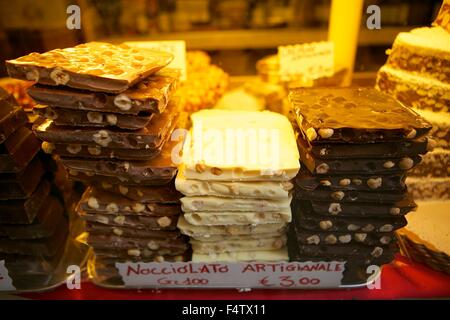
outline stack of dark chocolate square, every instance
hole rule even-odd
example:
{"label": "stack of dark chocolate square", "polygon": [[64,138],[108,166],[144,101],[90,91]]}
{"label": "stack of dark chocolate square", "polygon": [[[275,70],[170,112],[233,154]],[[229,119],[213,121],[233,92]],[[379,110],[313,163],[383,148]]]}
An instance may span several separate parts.
{"label": "stack of dark chocolate square", "polygon": [[295,180],[294,199],[292,203],[293,222],[290,232],[290,258],[295,261],[346,261],[343,284],[364,283],[371,274],[365,272],[369,265],[381,266],[391,261],[398,250],[394,231],[407,224],[404,215],[417,206],[405,187],[406,173],[421,161],[421,156],[427,152],[428,140],[424,137],[431,128],[430,124],[413,111],[386,95],[370,88],[332,88],[328,89],[295,89],[289,94],[298,135],[297,139],[302,167]]}
{"label": "stack of dark chocolate square", "polygon": [[67,219],[64,215],[64,206],[52,190],[52,173],[48,170],[46,162],[40,150],[40,142],[27,127],[28,121],[27,115],[10,94],[0,88],[0,261],[4,260],[9,275],[13,280],[13,285],[18,289],[43,288],[48,284],[63,254],[68,231]]}
{"label": "stack of dark chocolate square", "polygon": [[175,89],[179,75],[177,71],[163,68],[173,59],[172,55],[158,51],[131,48],[125,45],[118,46],[105,43],[88,43],[71,48],[58,49],[42,54],[33,54],[8,62],[7,67],[11,76],[21,78],[25,77],[38,82],[27,91],[39,105],[34,110],[44,118],[33,127],[39,138],[43,140],[43,148],[46,152],[58,155],[72,179],[85,182],[88,186],[77,208],[79,215],[85,220],[88,233],[87,243],[94,248],[97,279],[115,272],[115,261],[183,261],[188,248],[187,241],[176,228],[178,217],[181,212],[179,201],[180,197],[173,184],[177,169],[172,160],[172,150],[178,142],[170,140],[173,130],[179,126],[180,114],[176,101],[170,98]]}

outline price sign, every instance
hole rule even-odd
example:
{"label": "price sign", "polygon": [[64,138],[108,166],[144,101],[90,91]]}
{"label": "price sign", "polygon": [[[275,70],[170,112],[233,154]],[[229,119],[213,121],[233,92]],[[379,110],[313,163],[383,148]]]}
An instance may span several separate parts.
{"label": "price sign", "polygon": [[270,263],[266,262],[238,263],[201,263],[183,262],[171,263],[167,262],[159,263],[142,263],[138,262],[116,263],[117,268],[126,287],[186,287],[246,288],[335,288],[340,286],[346,262],[331,261],[333,262],[288,262]]}
{"label": "price sign", "polygon": [[334,46],[332,42],[318,42],[294,45],[280,46],[278,48],[279,66],[279,72],[282,80],[287,81],[293,80],[301,78],[306,79],[314,79],[331,76],[334,74]]}
{"label": "price sign", "polygon": [[0,291],[13,291],[17,289],[12,285],[12,280],[9,275],[5,265],[5,261],[1,259],[0,264]]}
{"label": "price sign", "polygon": [[186,63],[186,48],[185,41],[179,40],[175,40],[173,41],[137,41],[125,42],[125,44],[131,47],[144,48],[158,50],[166,52],[172,53],[174,57],[173,61],[167,67],[179,69],[181,74],[180,79],[185,82],[187,76]]}

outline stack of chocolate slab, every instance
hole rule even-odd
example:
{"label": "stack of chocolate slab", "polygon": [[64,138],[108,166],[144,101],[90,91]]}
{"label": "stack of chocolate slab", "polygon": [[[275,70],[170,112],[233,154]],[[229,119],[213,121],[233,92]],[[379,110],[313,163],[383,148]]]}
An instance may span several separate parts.
{"label": "stack of chocolate slab", "polygon": [[185,195],[181,200],[184,215],[178,222],[178,226],[182,233],[191,237],[190,241],[193,252],[192,260],[198,262],[220,261],[225,262],[252,261],[287,261],[286,238],[287,225],[291,220],[290,202],[293,185],[290,180],[294,178],[299,169],[299,159],[294,133],[287,118],[279,114],[270,112],[229,111],[224,110],[203,110],[192,115],[191,138],[187,140],[183,154],[183,164],[177,176],[175,183],[177,190]]}
{"label": "stack of chocolate slab", "polygon": [[4,260],[10,277],[17,288],[44,287],[50,280],[64,251],[64,245],[68,232],[67,220],[64,215],[64,208],[59,199],[52,194],[52,186],[51,173],[47,171],[40,149],[40,142],[27,127],[28,120],[26,114],[11,95],[0,88],[0,260]]}
{"label": "stack of chocolate slab", "polygon": [[421,156],[427,152],[428,142],[424,137],[432,126],[416,113],[389,96],[369,88],[331,88],[306,90],[294,89],[290,94],[290,100],[294,112],[298,134],[297,140],[303,167],[296,178],[295,195],[292,208],[294,222],[290,231],[290,256],[292,260],[306,261],[315,259],[325,261],[335,260],[347,262],[343,283],[363,283],[370,275],[365,269],[370,265],[380,265],[390,262],[397,251],[394,231],[406,225],[405,215],[416,207],[414,200],[407,192],[405,184],[405,174],[421,161]]}
{"label": "stack of chocolate slab", "polygon": [[169,99],[175,89],[179,72],[164,68],[173,58],[171,54],[152,50],[131,48],[125,45],[92,42],[71,48],[54,50],[41,54],[34,53],[6,63],[10,76],[37,81],[27,92],[39,104],[34,111],[44,117],[33,128],[39,138],[43,140],[43,147],[46,152],[58,155],[72,179],[85,182],[89,185],[78,206],[78,213],[85,220],[89,236],[87,241],[94,249],[97,262],[111,265],[122,260],[145,261],[183,260],[188,246],[182,235],[175,229],[180,211],[179,198],[172,181],[178,171],[171,158],[171,152],[176,143],[170,141],[172,132],[178,124],[180,113],[176,102]]}

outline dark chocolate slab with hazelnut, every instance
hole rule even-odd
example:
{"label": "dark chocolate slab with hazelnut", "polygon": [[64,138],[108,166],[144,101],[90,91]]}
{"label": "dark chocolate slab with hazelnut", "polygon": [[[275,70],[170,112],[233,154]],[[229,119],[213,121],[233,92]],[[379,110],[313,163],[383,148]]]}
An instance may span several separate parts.
{"label": "dark chocolate slab with hazelnut", "polygon": [[182,238],[182,239],[186,239],[186,237],[180,233],[180,231],[176,229],[174,230],[158,230],[138,229],[133,227],[125,226],[116,226],[106,225],[98,222],[94,222],[86,221],[86,230],[89,234],[108,235],[115,235],[127,237],[138,238],[143,238],[161,240],[161,239],[166,240]]}
{"label": "dark chocolate slab with hazelnut", "polygon": [[308,151],[308,147],[306,141],[299,137],[297,139],[301,161],[311,173],[319,175],[334,175],[357,174],[389,174],[393,173],[404,172],[414,167],[420,163],[421,159],[421,155],[414,155],[397,158],[353,158],[331,159],[320,159]]}
{"label": "dark chocolate slab with hazelnut", "polygon": [[28,94],[38,103],[51,106],[57,106],[66,109],[85,111],[102,112],[137,115],[143,112],[160,114],[164,111],[172,94],[176,89],[179,73],[177,70],[166,68],[149,77],[144,79],[127,90],[120,94],[113,94],[72,89],[65,87],[54,87],[38,85],[34,85],[28,89]]}
{"label": "dark chocolate slab with hazelnut", "polygon": [[96,91],[115,93],[121,93],[143,79],[155,73],[170,63],[174,55],[165,52],[139,48],[131,48],[125,44],[117,45],[100,42],[90,42],[69,48],[52,50],[41,54],[34,52],[16,59],[6,61],[6,67],[9,75],[13,78],[34,81],[41,84],[54,86],[63,85],[74,88]]}
{"label": "dark chocolate slab with hazelnut", "polygon": [[334,201],[324,201],[310,200],[313,212],[320,215],[352,216],[371,216],[373,217],[395,215],[404,215],[418,207],[410,194],[406,194],[404,198],[396,202],[388,203],[376,203],[364,202],[352,203],[346,202],[346,203]]}
{"label": "dark chocolate slab with hazelnut", "polygon": [[324,175],[316,176],[312,174],[306,169],[302,167],[299,172],[294,181],[297,186],[307,190],[314,190],[322,186],[325,189],[335,190],[374,191],[395,191],[399,192],[405,190],[405,181],[406,177],[405,173],[398,173],[386,175],[382,174],[377,175],[369,174],[364,175],[362,174],[351,174],[353,173],[342,175]]}
{"label": "dark chocolate slab with hazelnut", "polygon": [[23,126],[28,122],[26,113],[19,105],[13,96],[7,92],[7,91],[0,87],[0,143],[2,143],[15,131],[22,126]]}
{"label": "dark chocolate slab with hazelnut", "polygon": [[407,199],[408,195],[406,194],[404,189],[397,191],[367,191],[345,190],[331,190],[325,187],[319,187],[313,190],[305,189],[298,186],[294,192],[294,196],[299,199],[306,200],[310,200],[330,202],[359,203],[394,203],[402,200]]}
{"label": "dark chocolate slab with hazelnut", "polygon": [[[180,215],[182,212],[179,204],[141,203],[143,202],[131,200],[122,195],[109,192],[97,187],[89,187],[84,193],[78,205],[84,212],[114,215],[153,216],[159,217],[164,216],[173,216]],[[128,186],[120,186],[120,190],[123,192],[128,191]]]}
{"label": "dark chocolate slab with hazelnut", "polygon": [[312,211],[311,204],[307,201],[294,201],[292,207],[292,214],[295,225],[301,228],[314,231],[352,232],[372,233],[391,232],[405,226],[407,222],[403,215],[393,214],[386,216],[348,216],[326,215],[320,215]]}
{"label": "dark chocolate slab with hazelnut", "polygon": [[303,89],[299,88],[291,90],[289,97],[292,106],[296,115],[297,124],[309,142],[313,144],[324,142],[369,143],[373,142],[409,140],[422,137],[432,128],[431,124],[417,114],[388,95],[371,88],[325,88]]}
{"label": "dark chocolate slab with hazelnut", "polygon": [[153,117],[146,127],[132,131],[127,131],[116,128],[105,128],[85,127],[57,126],[54,121],[48,119],[36,122],[33,127],[34,133],[42,140],[55,144],[59,143],[68,144],[92,146],[97,146],[107,148],[136,149],[145,149],[149,150],[156,149],[165,141],[166,141],[179,117],[178,107],[175,102],[170,102],[164,113]]}

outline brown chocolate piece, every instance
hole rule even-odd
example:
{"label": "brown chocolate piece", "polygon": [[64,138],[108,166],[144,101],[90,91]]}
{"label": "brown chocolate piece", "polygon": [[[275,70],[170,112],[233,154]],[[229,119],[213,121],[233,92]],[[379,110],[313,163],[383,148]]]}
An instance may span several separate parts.
{"label": "brown chocolate piece", "polygon": [[310,190],[297,187],[294,192],[295,198],[306,200],[312,200],[330,202],[330,201],[335,202],[374,203],[394,203],[406,199],[408,195],[404,192],[397,192],[393,191],[387,192],[365,191],[346,190],[344,191],[334,191],[324,187],[320,187],[314,190]]}
{"label": "brown chocolate piece", "polygon": [[151,150],[158,149],[171,133],[170,130],[177,121],[179,114],[178,108],[176,104],[171,102],[164,113],[153,117],[149,124],[144,128],[130,132],[114,128],[103,129],[86,127],[78,128],[63,126],[58,126],[52,121],[47,119],[42,122],[38,122],[33,126],[33,130],[40,139],[54,144],[58,143],[116,148],[133,149],[144,149]]}
{"label": "brown chocolate piece", "polygon": [[105,190],[116,194],[120,194],[127,198],[131,200],[138,201],[142,203],[155,203],[172,204],[176,204],[180,203],[181,193],[176,190],[173,184],[166,186],[138,186],[110,184],[106,182],[97,183],[97,188],[101,188]]}
{"label": "brown chocolate piece", "polygon": [[299,245],[299,253],[304,256],[316,257],[320,257],[328,259],[339,258],[356,258],[361,260],[368,259],[372,257],[378,257],[384,254],[391,256],[398,251],[397,243],[393,243],[386,248],[379,246],[368,246],[361,244],[343,244],[330,246],[326,245]]}
{"label": "brown chocolate piece", "polygon": [[[181,206],[178,204],[170,204],[148,203],[147,204],[131,200],[123,196],[105,191],[103,189],[95,187],[89,187],[84,193],[78,205],[85,213],[95,213],[111,215],[138,216],[152,216],[157,217],[167,216],[169,217],[181,215]],[[124,186],[119,189],[123,190],[128,188]]]}
{"label": "brown chocolate piece", "polygon": [[371,246],[386,246],[396,241],[395,234],[393,233],[375,233],[353,232],[322,232],[312,231],[300,228],[298,228],[296,238],[299,243],[308,245],[327,245],[354,244],[358,243]]}
{"label": "brown chocolate piece", "polygon": [[145,181],[145,184],[139,181],[135,181],[131,180],[121,177],[107,176],[96,174],[86,171],[86,172],[71,170],[69,170],[68,175],[70,179],[74,181],[78,181],[83,183],[90,184],[96,183],[100,181],[109,183],[110,184],[125,184],[128,186],[162,186],[171,183],[172,179],[171,177],[163,178],[157,178]]}
{"label": "brown chocolate piece", "polygon": [[55,230],[55,226],[59,225],[65,219],[63,215],[64,209],[60,201],[52,196],[48,196],[45,200],[45,205],[42,205],[36,217],[31,224],[17,225],[0,225],[0,236],[4,236],[13,239],[38,239],[50,237]]}
{"label": "brown chocolate piece", "polygon": [[25,112],[19,105],[12,95],[0,87],[0,143],[2,143],[8,138],[10,134],[17,130],[20,127],[27,123],[27,117]]}
{"label": "brown chocolate piece", "polygon": [[118,45],[99,42],[91,42],[70,48],[52,50],[42,54],[34,53],[12,60],[6,60],[7,73],[14,78],[35,81],[41,84],[50,85],[64,85],[74,88],[105,92],[119,93],[124,91],[145,78],[158,71],[170,63],[173,57],[170,53],[145,49],[131,48],[124,44]]}
{"label": "brown chocolate piece", "polygon": [[63,87],[51,87],[39,85],[34,85],[28,89],[28,93],[34,100],[43,105],[56,106],[67,109],[104,112],[137,115],[142,112],[149,113],[162,113],[165,109],[171,95],[175,91],[179,75],[178,70],[164,68],[164,69],[153,75],[144,79],[119,95],[79,90]]}
{"label": "brown chocolate piece", "polygon": [[114,184],[130,184],[153,185],[157,183],[163,182],[167,183],[173,179],[177,172],[177,167],[172,163],[171,154],[172,149],[176,142],[172,142],[166,144],[159,156],[147,161],[133,161],[82,159],[72,158],[67,158],[61,159],[64,166],[68,169],[71,176],[78,178],[81,172],[91,177],[94,182],[96,178],[103,177],[110,177],[110,180],[97,180],[97,182],[104,181]]}
{"label": "brown chocolate piece", "polygon": [[388,175],[373,175],[371,174],[367,175],[349,174],[337,176],[322,175],[318,176],[314,176],[306,168],[301,168],[295,179],[295,184],[307,190],[314,190],[319,187],[321,187],[332,190],[344,190],[367,191],[401,191],[405,190],[405,182],[406,176],[404,173],[400,173]]}
{"label": "brown chocolate piece", "polygon": [[36,189],[31,196],[32,197],[22,200],[6,200],[0,201],[0,223],[11,224],[28,224],[32,222],[36,216],[42,205],[44,205],[46,199],[50,191],[50,184],[47,180],[43,180]]}
{"label": "brown chocolate piece", "polygon": [[0,239],[0,253],[11,254],[18,254],[35,256],[39,256],[50,257],[55,255],[60,247],[61,243],[65,242],[67,238],[68,232],[68,225],[66,221],[62,221],[57,225],[55,226],[53,234],[49,238],[26,240],[14,240],[4,237]]}
{"label": "brown chocolate piece", "polygon": [[36,188],[44,174],[44,168],[41,160],[39,156],[36,156],[30,163],[27,167],[18,173],[0,173],[0,200],[23,199],[28,198]]}
{"label": "brown chocolate piece", "polygon": [[95,222],[91,222],[87,221],[86,224],[86,230],[89,234],[108,235],[115,235],[119,234],[124,237],[140,238],[155,239],[167,239],[165,240],[182,238],[185,239],[185,236],[181,234],[179,230],[154,230],[138,229],[130,227],[124,226],[116,227],[118,226],[111,226]]}
{"label": "brown chocolate piece", "polygon": [[142,216],[144,215],[136,216],[128,215],[94,214],[88,213],[78,207],[77,211],[80,217],[84,220],[88,222],[95,223],[100,223],[106,225],[120,228],[121,227],[127,227],[139,229],[150,230],[175,230],[178,220],[178,216]]}
{"label": "brown chocolate piece", "polygon": [[413,210],[417,207],[411,195],[407,195],[405,198],[394,203],[364,203],[360,202],[356,203],[343,203],[327,201],[319,201],[313,200],[311,202],[313,212],[321,215],[356,216],[375,216],[404,215]]}
{"label": "brown chocolate piece", "polygon": [[40,149],[40,142],[29,129],[25,127],[21,127],[10,135],[0,147],[0,172],[8,173],[9,172],[19,172],[23,170],[34,157]]}
{"label": "brown chocolate piece", "polygon": [[[90,146],[78,144],[55,144],[44,141],[42,144],[42,148],[45,152],[63,157],[69,157],[103,159],[137,160],[149,160],[159,156],[162,151],[163,147],[167,145],[169,139],[171,139],[171,134],[167,134],[166,134],[159,146],[157,148],[147,149],[130,149],[112,148],[96,146]],[[167,131],[170,133],[177,127],[177,123],[173,122],[171,128]],[[170,144],[174,146],[174,143]]]}
{"label": "brown chocolate piece", "polygon": [[334,175],[357,174],[389,174],[403,172],[412,168],[421,162],[421,158],[419,155],[407,156],[400,158],[388,158],[382,159],[378,158],[360,159],[344,158],[346,159],[318,159],[307,151],[307,144],[299,136],[298,140],[300,157],[301,161],[311,173],[319,175]]}
{"label": "brown chocolate piece", "polygon": [[407,222],[403,215],[379,216],[380,217],[363,216],[345,217],[329,215],[330,216],[322,216],[317,214],[312,211],[311,206],[307,201],[297,202],[295,201],[292,206],[292,212],[295,225],[299,228],[315,231],[342,232],[357,232],[366,233],[391,232],[405,226]]}
{"label": "brown chocolate piece", "polygon": [[[115,250],[119,252],[125,252],[133,250],[141,251],[148,250],[153,253],[161,255],[168,254],[174,255],[181,254],[189,248],[186,240],[181,238],[169,240],[163,239],[157,239],[135,238],[125,237],[114,235],[94,235],[90,234],[87,241],[90,246],[96,251],[99,249],[111,250]],[[128,254],[132,256],[134,254]]]}
{"label": "brown chocolate piece", "polygon": [[355,144],[347,144],[329,143],[317,145],[312,145],[303,138],[299,143],[306,148],[305,152],[308,153],[317,159],[345,159],[376,158],[399,158],[407,156],[413,156],[427,153],[428,139],[424,137],[422,138],[410,141],[389,142],[379,143]]}
{"label": "brown chocolate piece", "polygon": [[114,113],[108,113],[96,111],[85,111],[73,110],[49,106],[37,105],[33,110],[34,113],[51,120],[58,126],[71,126],[75,125],[79,127],[115,127],[128,130],[137,130],[146,127],[149,123],[154,115],[150,113],[135,115],[130,115]]}
{"label": "brown chocolate piece", "polygon": [[431,125],[417,114],[388,95],[371,88],[322,88],[320,89],[293,89],[290,93],[290,100],[296,114],[296,120],[301,130],[312,144],[323,142],[367,143],[372,142],[394,141],[415,139],[425,135],[431,129]]}

